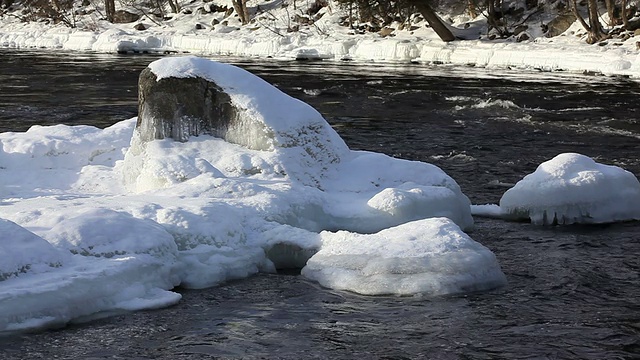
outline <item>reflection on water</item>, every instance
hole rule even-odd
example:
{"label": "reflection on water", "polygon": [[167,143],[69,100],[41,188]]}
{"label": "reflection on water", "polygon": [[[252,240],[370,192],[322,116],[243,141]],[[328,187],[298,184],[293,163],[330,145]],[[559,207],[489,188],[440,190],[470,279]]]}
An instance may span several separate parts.
{"label": "reflection on water", "polygon": [[[526,223],[508,223],[491,219],[476,219],[477,225],[471,236],[495,252],[510,283],[505,288],[485,293],[448,297],[367,297],[324,289],[296,275],[261,275],[208,290],[182,290],[183,301],[169,309],[121,315],[59,330],[0,339],[0,359],[94,358],[286,358],[369,358],[514,359],[518,358],[583,359],[640,358],[640,226],[637,222],[598,226],[536,227]],[[512,71],[497,73],[478,69],[406,65],[258,62],[232,60],[320,110],[352,148],[377,151],[404,158],[435,163],[456,179],[474,204],[496,203],[505,189],[500,183],[513,183],[559,152],[580,152],[607,163],[620,165],[640,176],[640,126],[637,119],[638,83],[627,79],[597,78],[568,74],[524,74]],[[34,124],[64,123],[103,126],[135,115],[137,73],[154,58],[99,55],[64,56],[0,51],[0,126],[3,131],[22,131]]]}

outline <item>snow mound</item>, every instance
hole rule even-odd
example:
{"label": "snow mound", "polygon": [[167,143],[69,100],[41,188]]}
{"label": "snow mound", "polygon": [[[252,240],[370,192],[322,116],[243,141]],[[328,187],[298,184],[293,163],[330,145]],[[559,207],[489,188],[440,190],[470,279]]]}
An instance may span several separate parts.
{"label": "snow mound", "polygon": [[40,237],[12,222],[4,219],[0,219],[0,255],[0,282],[13,277],[29,274],[49,271],[62,266],[65,262],[69,260],[65,253],[59,251],[46,241]]}
{"label": "snow mound", "polygon": [[150,254],[167,262],[174,261],[177,253],[177,247],[173,237],[160,225],[148,219],[137,219],[129,214],[106,209],[90,209],[76,216],[62,220],[47,233],[47,240],[52,244],[60,248],[66,249],[72,253],[84,256],[102,257],[109,258],[134,254]]}
{"label": "snow mound", "polygon": [[327,287],[371,295],[391,294],[404,295],[427,293],[431,295],[442,295],[464,292],[486,290],[504,285],[506,280],[493,253],[488,249],[470,238],[451,220],[444,218],[431,218],[404,224],[396,227],[383,230],[375,234],[363,235],[341,231],[336,233],[321,232],[322,244],[320,251],[313,256],[302,270],[303,275]]}
{"label": "snow mound", "polygon": [[593,223],[605,223],[640,219],[640,183],[633,174],[619,167],[601,164],[586,156],[574,153],[563,153],[550,160],[539,165],[535,172],[526,176],[504,194],[500,201],[500,208],[507,217],[515,219],[530,219],[532,223],[544,225],[554,224]]}
{"label": "snow mound", "polygon": [[0,221],[1,234],[0,239],[0,281],[2,289],[0,293],[0,333],[4,332],[62,325],[74,319],[99,316],[106,313],[164,307],[174,304],[181,298],[179,294],[169,291],[180,282],[175,274],[177,265],[175,246],[171,236],[158,225],[149,220],[137,219],[128,215],[109,210],[96,209],[62,221],[46,233],[52,242],[48,242],[13,223],[5,220]]}

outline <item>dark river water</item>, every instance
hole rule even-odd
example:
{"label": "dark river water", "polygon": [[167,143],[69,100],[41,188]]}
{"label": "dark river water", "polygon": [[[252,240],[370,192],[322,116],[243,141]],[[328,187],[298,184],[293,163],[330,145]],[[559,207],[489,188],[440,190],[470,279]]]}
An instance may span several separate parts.
{"label": "dark river water", "polygon": [[[640,222],[594,226],[538,227],[527,223],[510,223],[494,219],[476,218],[476,229],[469,235],[494,251],[509,282],[507,286],[490,292],[449,297],[368,297],[325,289],[295,274],[264,274],[205,290],[180,290],[184,300],[170,308],[117,315],[56,330],[0,338],[0,359],[190,359],[201,358],[290,359],[640,359]],[[319,109],[352,148],[383,152],[396,157],[435,163],[456,179],[474,204],[497,203],[509,183],[515,183],[542,162],[562,152],[580,152],[601,162],[621,166],[640,177],[639,81],[561,73],[538,73],[441,66],[299,62],[257,62],[223,59],[243,67]],[[28,53],[0,49],[0,131],[23,131],[35,124],[90,124],[103,127],[137,114],[137,74],[154,58],[107,55]]]}

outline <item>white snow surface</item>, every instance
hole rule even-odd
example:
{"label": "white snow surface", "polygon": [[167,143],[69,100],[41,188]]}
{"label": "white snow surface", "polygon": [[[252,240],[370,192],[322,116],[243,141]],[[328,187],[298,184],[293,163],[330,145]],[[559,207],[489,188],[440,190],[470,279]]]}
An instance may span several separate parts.
{"label": "white snow surface", "polygon": [[500,208],[505,216],[516,219],[528,219],[535,224],[541,224],[606,223],[620,221],[640,220],[640,183],[633,174],[619,167],[601,164],[586,156],[574,153],[563,153],[539,165],[536,171],[526,176],[513,187],[505,192],[500,201]]}
{"label": "white snow surface", "polygon": [[[194,288],[212,287],[228,280],[244,278],[261,271],[272,272],[278,267],[302,267],[313,256],[312,266],[303,272],[325,285],[370,294],[442,294],[490,288],[505,283],[492,253],[459,231],[472,226],[469,201],[454,180],[432,164],[396,159],[373,152],[351,151],[316,111],[244,71],[192,57],[161,59],[150,66],[160,76],[200,75],[224,84],[252,117],[255,126],[265,129],[258,141],[271,146],[256,149],[209,136],[191,137],[186,143],[165,139],[142,143],[135,128],[136,119],[125,120],[105,129],[83,126],[35,126],[24,133],[0,133],[0,332],[60,325],[109,312],[168,306],[179,301],[180,295],[170,290],[179,285]],[[346,269],[358,269],[365,277],[372,268],[377,269],[361,288],[346,280]],[[341,249],[339,264],[321,254]]]}
{"label": "white snow surface", "polygon": [[[156,23],[146,16],[134,23],[110,24],[101,17],[104,12],[102,3],[98,2],[82,7],[78,1],[76,8],[89,14],[75,17],[76,29],[43,21],[26,23],[20,20],[19,8],[13,16],[6,15],[0,19],[0,47],[27,49],[55,49],[114,53],[123,52],[191,53],[200,55],[287,59],[352,60],[366,62],[414,62],[463,65],[493,68],[523,68],[547,71],[595,72],[609,75],[640,76],[640,60],[634,36],[627,40],[613,39],[599,45],[589,45],[585,43],[586,34],[577,21],[563,34],[550,38],[544,37],[540,25],[531,23],[526,31],[529,40],[517,42],[513,38],[490,40],[482,36],[486,31],[486,19],[481,15],[474,20],[460,15],[450,24],[455,33],[476,40],[465,40],[443,43],[424,21],[415,20],[411,28],[402,30],[399,23],[390,24],[393,34],[384,37],[377,33],[359,34],[347,27],[339,25],[341,19],[348,15],[349,9],[332,0],[315,15],[311,24],[294,24],[291,19],[296,16],[306,17],[305,10],[316,2],[285,6],[278,2],[247,1],[254,20],[243,27],[234,13],[228,16],[223,12],[209,12],[204,9],[212,5],[229,6],[228,0],[214,0],[210,3],[182,4],[183,12],[170,15],[172,19]],[[135,30],[134,26],[141,23],[147,28],[143,31]],[[299,31],[290,31],[293,25],[300,25]],[[123,6],[118,2],[118,11]]]}
{"label": "white snow surface", "polygon": [[[360,234],[341,231],[334,233],[323,232],[321,250],[311,257],[302,271],[303,275],[327,287],[372,295],[391,294],[409,295],[418,293],[441,294],[448,294],[466,291],[481,291],[506,284],[506,279],[500,268],[494,255],[489,249],[474,241],[448,218],[431,218],[407,223],[372,234]],[[469,272],[470,266],[475,271]]]}

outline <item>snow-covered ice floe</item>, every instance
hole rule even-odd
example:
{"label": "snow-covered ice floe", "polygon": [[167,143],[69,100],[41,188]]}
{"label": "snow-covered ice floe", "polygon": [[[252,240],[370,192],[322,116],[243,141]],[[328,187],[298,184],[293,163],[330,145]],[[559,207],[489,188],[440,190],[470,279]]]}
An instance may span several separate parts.
{"label": "snow-covered ice floe", "polygon": [[[492,288],[506,283],[493,254],[460,231],[473,226],[469,201],[454,180],[432,164],[395,159],[382,154],[351,150],[313,108],[288,96],[248,72],[226,65],[189,57],[157,60],[150,67],[160,77],[168,75],[162,69],[184,69],[183,76],[204,75],[226,89],[234,103],[244,108],[247,121],[265,130],[260,134],[256,132],[236,133],[235,143],[204,135],[181,142],[168,139],[141,142],[134,118],[103,129],[86,126],[36,126],[23,133],[0,133],[0,332],[61,325],[71,321],[115,311],[162,307],[179,301],[180,295],[171,291],[177,285],[193,288],[214,286],[231,279],[244,278],[261,271],[272,272],[277,268],[305,267],[302,273],[326,286],[368,294],[448,294]],[[253,148],[239,144],[264,144]]]}
{"label": "snow-covered ice floe", "polygon": [[446,294],[468,291],[479,291],[501,286],[506,280],[493,253],[482,245],[474,241],[448,218],[431,218],[407,223],[372,234],[360,234],[343,231],[321,233],[322,246],[319,252],[312,256],[302,271],[303,275],[328,287],[372,295],[383,294],[397,294],[406,295],[419,293]]}
{"label": "snow-covered ice floe", "polygon": [[500,201],[500,209],[507,218],[529,220],[535,224],[566,224],[581,223],[586,224],[636,220],[640,220],[640,183],[633,174],[619,167],[601,164],[586,156],[574,153],[564,153],[538,166],[535,172],[526,176],[504,194]]}

